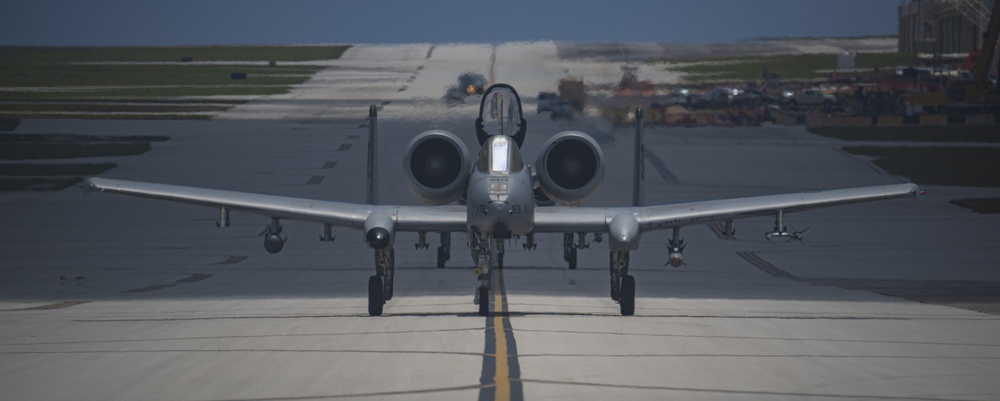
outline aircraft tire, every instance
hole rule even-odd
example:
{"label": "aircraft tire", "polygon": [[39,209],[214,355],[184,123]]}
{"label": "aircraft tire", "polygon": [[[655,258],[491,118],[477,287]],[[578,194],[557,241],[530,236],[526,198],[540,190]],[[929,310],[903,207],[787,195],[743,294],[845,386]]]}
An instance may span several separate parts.
{"label": "aircraft tire", "polygon": [[479,306],[479,315],[484,316],[489,316],[489,288],[478,288]]}
{"label": "aircraft tire", "polygon": [[445,254],[445,249],[442,247],[438,247],[437,250],[437,268],[442,269],[445,267],[445,261],[446,263]]}
{"label": "aircraft tire", "polygon": [[569,249],[567,260],[569,264],[569,266],[568,264],[569,269],[574,270],[577,268],[577,248],[573,247]]}
{"label": "aircraft tire", "polygon": [[369,300],[368,305],[369,316],[381,316],[383,311],[383,306],[385,302],[383,291],[383,283],[381,277],[374,275],[369,278],[368,289]]}
{"label": "aircraft tire", "polygon": [[622,316],[630,316],[634,315],[635,299],[635,280],[633,276],[629,275],[622,276],[620,300],[619,303]]}
{"label": "aircraft tire", "polygon": [[501,253],[497,255],[497,268],[502,270],[504,266],[504,254]]}

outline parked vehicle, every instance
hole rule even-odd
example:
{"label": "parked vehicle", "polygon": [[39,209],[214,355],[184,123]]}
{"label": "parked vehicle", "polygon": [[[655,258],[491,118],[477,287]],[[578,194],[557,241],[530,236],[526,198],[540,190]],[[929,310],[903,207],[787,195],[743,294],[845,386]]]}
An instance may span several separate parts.
{"label": "parked vehicle", "polygon": [[552,105],[556,102],[560,101],[561,99],[557,93],[551,92],[539,92],[537,100],[537,110],[536,114],[540,114],[543,112],[547,112],[552,110]]}
{"label": "parked vehicle", "polygon": [[800,105],[815,106],[822,106],[825,108],[830,108],[836,102],[836,98],[833,95],[825,94],[816,89],[808,89],[797,95],[790,91],[784,91],[783,102],[793,109]]}

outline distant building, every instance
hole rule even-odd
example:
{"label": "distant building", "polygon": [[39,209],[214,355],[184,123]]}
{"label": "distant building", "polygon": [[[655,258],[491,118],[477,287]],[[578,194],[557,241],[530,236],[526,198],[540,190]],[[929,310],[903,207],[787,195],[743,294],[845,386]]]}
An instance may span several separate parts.
{"label": "distant building", "polygon": [[917,52],[943,54],[956,53],[971,53],[981,46],[982,34],[988,22],[995,0],[902,0],[898,10],[898,52]]}

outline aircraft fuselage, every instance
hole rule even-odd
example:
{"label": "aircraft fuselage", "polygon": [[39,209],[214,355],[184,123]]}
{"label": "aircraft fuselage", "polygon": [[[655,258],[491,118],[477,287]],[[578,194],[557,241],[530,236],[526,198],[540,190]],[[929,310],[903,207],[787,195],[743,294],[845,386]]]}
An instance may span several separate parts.
{"label": "aircraft fuselage", "polygon": [[493,136],[486,141],[480,153],[478,162],[472,168],[467,189],[467,219],[469,231],[480,234],[484,238],[504,239],[528,234],[533,228],[535,202],[533,192],[533,181],[530,171],[523,163],[518,147],[509,136]]}

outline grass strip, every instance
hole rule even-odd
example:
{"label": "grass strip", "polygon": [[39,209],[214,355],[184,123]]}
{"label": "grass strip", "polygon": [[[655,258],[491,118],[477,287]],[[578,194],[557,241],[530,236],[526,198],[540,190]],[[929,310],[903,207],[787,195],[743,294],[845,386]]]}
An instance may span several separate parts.
{"label": "grass strip", "polygon": [[[744,81],[761,79],[763,70],[779,74],[781,79],[810,79],[825,78],[837,65],[837,54],[790,54],[748,58],[730,58],[718,59],[687,65],[669,67],[669,70],[690,74],[683,80],[694,82],[721,80],[740,80]],[[859,69],[872,69],[876,67],[887,67],[899,65],[913,65],[915,61],[915,53],[858,53],[855,59],[855,66]]]}
{"label": "grass strip", "polygon": [[169,140],[171,137],[160,135],[126,135],[122,136],[104,135],[71,134],[63,133],[45,133],[43,134],[0,134],[0,143],[44,142],[163,142]]}
{"label": "grass strip", "polygon": [[214,116],[203,114],[182,114],[178,113],[172,114],[148,114],[144,113],[132,114],[92,113],[82,113],[78,114],[74,113],[33,113],[29,115],[19,114],[4,114],[0,113],[0,118],[5,117],[14,117],[38,119],[72,119],[95,120],[107,120],[111,119],[120,120],[211,120]]}
{"label": "grass strip", "polygon": [[977,142],[1000,143],[1000,132],[996,125],[959,125],[957,126],[922,126],[900,127],[810,127],[807,131],[819,135],[849,141],[891,141],[934,142]]}
{"label": "grass strip", "polygon": [[226,110],[231,106],[191,105],[190,106],[165,104],[161,105],[136,105],[123,103],[115,104],[86,103],[66,104],[38,103],[24,103],[20,104],[6,104],[0,105],[2,113],[16,114],[20,112],[104,112],[108,113],[119,112],[164,112],[183,113],[214,112]]}
{"label": "grass strip", "polygon": [[85,175],[90,176],[100,174],[117,166],[115,163],[76,163],[58,164],[36,163],[0,163],[0,176],[70,176]]}
{"label": "grass strip", "polygon": [[53,47],[31,46],[0,46],[0,59],[10,62],[33,63],[132,61],[146,62],[179,61],[185,57],[191,57],[193,61],[306,61],[338,59],[351,45],[331,45],[329,46],[174,46],[152,47]]}
{"label": "grass strip", "polygon": [[83,177],[61,178],[4,178],[0,177],[0,191],[19,191],[28,190],[37,191],[60,190],[77,184],[83,181]]}
{"label": "grass strip", "polygon": [[20,122],[20,118],[0,118],[0,131],[13,131],[19,126]]}
{"label": "grass strip", "polygon": [[959,186],[968,187],[1000,187],[1000,174],[995,173],[1000,170],[1000,148],[974,147],[891,147],[853,146],[844,148],[848,153],[875,157],[874,163],[892,174],[905,177],[913,182],[923,185]]}
{"label": "grass strip", "polygon": [[70,142],[60,143],[26,142],[22,143],[14,142],[12,143],[4,143],[0,150],[0,159],[11,160],[56,159],[135,155],[143,154],[151,149],[149,142],[99,143],[84,143]]}
{"label": "grass strip", "polygon": [[118,101],[131,100],[144,102],[156,99],[199,96],[262,96],[288,93],[292,86],[259,86],[247,85],[245,86],[222,86],[188,87],[119,88],[88,91],[63,91],[55,92],[33,91],[18,91],[0,92],[0,101],[100,101]]}
{"label": "grass strip", "polygon": [[964,208],[969,209],[977,213],[986,214],[1000,214],[1000,198],[993,197],[995,198],[969,198],[953,200],[949,202]]}
{"label": "grass strip", "polygon": [[[275,68],[260,66],[179,65],[85,65],[63,64],[22,64],[0,63],[0,87],[61,87],[84,86],[187,85],[219,85],[223,86],[260,84],[281,85],[295,85],[303,82],[323,67],[299,67]],[[246,79],[231,79],[231,74],[236,72],[247,73]]]}

